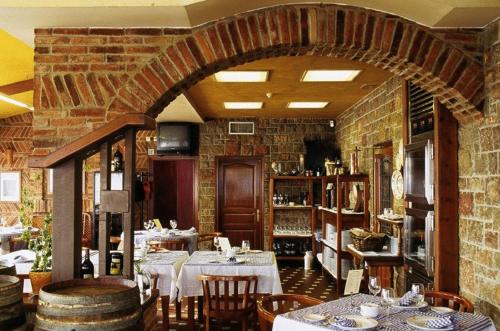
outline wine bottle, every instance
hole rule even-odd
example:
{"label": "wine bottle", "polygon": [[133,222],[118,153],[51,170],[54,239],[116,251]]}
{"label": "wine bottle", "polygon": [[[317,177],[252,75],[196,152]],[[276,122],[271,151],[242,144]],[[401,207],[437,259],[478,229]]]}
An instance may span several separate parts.
{"label": "wine bottle", "polygon": [[81,270],[80,272],[81,278],[85,279],[94,277],[94,266],[92,262],[90,260],[90,256],[89,249],[85,247],[85,258],[81,266]]}

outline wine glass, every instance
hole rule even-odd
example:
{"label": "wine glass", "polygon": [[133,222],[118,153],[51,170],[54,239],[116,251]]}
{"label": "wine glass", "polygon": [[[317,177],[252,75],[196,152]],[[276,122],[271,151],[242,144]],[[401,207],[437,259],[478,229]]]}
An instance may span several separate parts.
{"label": "wine glass", "polygon": [[245,254],[246,256],[246,254],[250,249],[250,241],[248,240],[243,240],[241,245],[241,249]]}
{"label": "wine glass", "polygon": [[425,293],[424,286],[422,283],[415,283],[411,284],[411,291],[414,295],[415,293],[414,300],[417,305],[424,301],[424,297]]}
{"label": "wine glass", "polygon": [[395,302],[395,292],[393,288],[382,288],[381,292],[381,296],[383,305],[388,306],[388,307],[394,304]]}
{"label": "wine glass", "polygon": [[171,227],[175,232],[175,230],[177,226],[177,220],[173,219],[169,221]]}
{"label": "wine glass", "polygon": [[375,296],[381,291],[381,286],[380,277],[378,276],[370,276],[369,279],[368,287],[371,294]]}
{"label": "wine glass", "polygon": [[216,248],[216,251],[219,252],[220,243],[219,238],[218,236],[217,236],[213,238],[213,243]]}

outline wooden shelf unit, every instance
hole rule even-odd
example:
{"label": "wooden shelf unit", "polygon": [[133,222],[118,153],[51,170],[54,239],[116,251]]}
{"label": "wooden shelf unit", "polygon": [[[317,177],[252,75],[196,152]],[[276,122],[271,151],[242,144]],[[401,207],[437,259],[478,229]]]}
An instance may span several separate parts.
{"label": "wooden shelf unit", "polygon": [[[271,250],[273,247],[274,239],[294,239],[292,238],[301,239],[310,238],[312,247],[313,256],[315,255],[317,250],[314,238],[314,234],[316,227],[317,209],[314,205],[314,182],[321,182],[322,177],[306,176],[271,176],[269,184],[269,231],[269,246]],[[309,225],[311,229],[311,233],[307,235],[295,234],[274,234],[274,226],[275,214],[276,212],[285,213],[292,213],[296,211],[309,211]],[[301,205],[287,206],[273,204],[273,196],[275,193],[276,181],[281,182],[288,181],[290,182],[297,181],[305,183],[306,189],[308,193],[307,202],[306,206]],[[285,256],[275,256],[279,260],[303,260],[303,255],[289,256],[283,255]]]}
{"label": "wooden shelf unit", "polygon": [[[322,177],[322,206],[320,210],[321,215],[323,252],[322,257],[323,261],[319,261],[325,271],[332,275],[336,280],[336,285],[337,293],[341,295],[344,282],[342,278],[342,259],[352,259],[352,255],[347,251],[342,249],[342,230],[347,230],[354,227],[358,227],[369,228],[369,179],[368,175],[360,174],[355,175],[346,175],[326,176]],[[357,182],[363,183],[363,213],[358,213],[343,211],[346,202],[349,198],[349,192],[348,185]],[[327,198],[326,189],[328,183],[333,183],[336,189],[336,210],[327,208]],[[332,270],[324,263],[326,256],[325,251],[325,247],[329,247],[337,254],[336,263],[336,268]],[[326,237],[326,224],[332,224],[336,229],[336,245],[331,244]]]}

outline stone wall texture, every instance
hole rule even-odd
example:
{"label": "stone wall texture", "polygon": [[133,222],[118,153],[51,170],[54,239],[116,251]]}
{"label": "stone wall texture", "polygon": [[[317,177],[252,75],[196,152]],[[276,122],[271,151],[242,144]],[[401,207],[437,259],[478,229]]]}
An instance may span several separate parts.
{"label": "stone wall texture", "polygon": [[486,27],[483,33],[484,47],[485,74],[486,78],[485,82],[487,98],[484,117],[480,122],[459,126],[459,190],[460,282],[460,293],[473,301],[477,310],[494,317],[497,328],[500,328],[500,19]]}
{"label": "stone wall texture", "polygon": [[[348,167],[350,163],[350,154],[357,147],[361,149],[358,155],[360,172],[368,174],[370,178],[370,197],[374,197],[374,185],[373,176],[374,172],[373,157],[373,146],[389,142],[393,145],[393,154],[396,155],[402,142],[402,126],[403,122],[402,111],[402,90],[404,81],[396,77],[392,77],[339,116],[337,120],[336,133],[336,139],[341,151],[342,163]],[[393,199],[393,208],[396,213],[403,214],[403,199]],[[373,198],[368,203],[372,220],[375,216]],[[393,167],[396,168],[396,163],[393,159]]]}
{"label": "stone wall texture", "polygon": [[[335,140],[334,130],[329,127],[329,121],[320,119],[237,119],[237,121],[253,121],[255,125],[255,135],[228,135],[228,120],[218,120],[210,121],[200,127],[199,174],[199,224],[201,232],[210,232],[214,230],[215,222],[216,166],[215,156],[263,156],[264,165],[264,218],[265,248],[269,249],[267,245],[269,239],[267,236],[269,220],[269,177],[272,173],[271,164],[274,161],[282,163],[282,171],[289,171],[299,165],[299,155],[305,153],[304,139]],[[293,215],[292,223],[299,224],[303,221],[306,215],[299,216]]]}

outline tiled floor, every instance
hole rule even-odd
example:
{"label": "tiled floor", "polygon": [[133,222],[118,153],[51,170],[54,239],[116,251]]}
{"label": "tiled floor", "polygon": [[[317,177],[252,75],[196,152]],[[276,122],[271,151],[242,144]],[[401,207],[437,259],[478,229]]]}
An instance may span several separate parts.
{"label": "tiled floor", "polygon": [[[324,301],[328,301],[336,299],[337,295],[335,291],[335,284],[330,276],[326,275],[323,276],[319,267],[309,270],[304,270],[303,265],[286,264],[280,265],[279,269],[283,292],[287,294],[305,294],[315,298],[318,298]],[[170,316],[170,330],[182,331],[187,330],[187,325],[185,321],[176,321],[174,305],[171,305],[169,314]],[[236,331],[241,329],[239,325],[234,323],[228,323],[222,326],[222,330],[232,330]],[[187,312],[184,308],[182,312],[184,319],[187,315]],[[196,330],[202,330],[202,328],[197,325]],[[161,312],[159,312],[159,320],[161,316]],[[160,325],[159,331],[162,330]]]}

